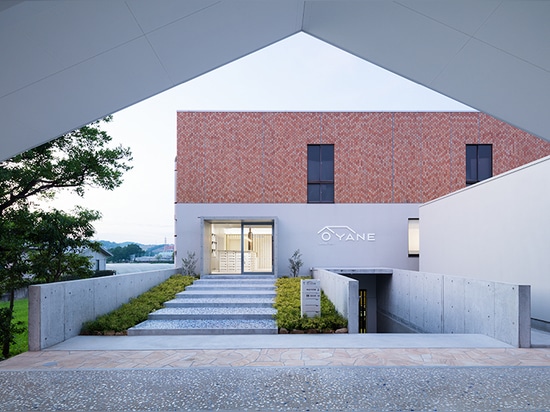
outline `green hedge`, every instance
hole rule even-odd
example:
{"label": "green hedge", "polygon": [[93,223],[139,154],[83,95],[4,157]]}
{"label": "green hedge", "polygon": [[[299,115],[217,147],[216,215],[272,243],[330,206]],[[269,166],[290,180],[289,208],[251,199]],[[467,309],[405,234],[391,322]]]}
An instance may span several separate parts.
{"label": "green hedge", "polygon": [[101,335],[114,332],[124,332],[128,329],[146,320],[150,312],[162,308],[165,302],[174,298],[176,294],[182,291],[188,286],[192,284],[195,278],[191,276],[175,275],[164,282],[135,298],[131,300],[114,311],[99,317],[95,321],[86,322],[81,330],[81,334],[86,335]]}
{"label": "green hedge", "polygon": [[347,320],[337,312],[333,304],[322,291],[321,298],[321,316],[314,317],[310,318],[306,317],[301,317],[300,297],[301,279],[307,279],[303,277],[301,278],[280,278],[276,281],[277,293],[274,306],[278,312],[275,318],[279,328],[284,328],[290,331],[295,330],[308,330],[312,329],[321,332],[347,327]]}

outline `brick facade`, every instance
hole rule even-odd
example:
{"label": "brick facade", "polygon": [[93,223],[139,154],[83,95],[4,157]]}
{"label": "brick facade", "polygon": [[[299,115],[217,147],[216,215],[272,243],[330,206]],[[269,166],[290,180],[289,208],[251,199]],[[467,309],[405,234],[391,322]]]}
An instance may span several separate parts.
{"label": "brick facade", "polygon": [[335,203],[423,203],[465,187],[465,145],[474,143],[493,144],[493,175],[499,174],[550,154],[550,143],[538,138],[482,113],[468,112],[449,113],[445,112],[399,113],[382,112],[320,113],[298,112],[177,112],[177,152],[176,203],[307,203],[307,144],[335,144]]}

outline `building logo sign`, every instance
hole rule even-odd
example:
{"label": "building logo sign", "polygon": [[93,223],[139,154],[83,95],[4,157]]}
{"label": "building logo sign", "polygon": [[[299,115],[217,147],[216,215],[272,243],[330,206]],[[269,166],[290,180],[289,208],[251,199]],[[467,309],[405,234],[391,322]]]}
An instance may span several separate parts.
{"label": "building logo sign", "polygon": [[317,232],[321,239],[325,243],[348,242],[358,242],[367,241],[372,242],[376,241],[375,233],[362,233],[357,231],[353,229],[349,226],[325,226]]}

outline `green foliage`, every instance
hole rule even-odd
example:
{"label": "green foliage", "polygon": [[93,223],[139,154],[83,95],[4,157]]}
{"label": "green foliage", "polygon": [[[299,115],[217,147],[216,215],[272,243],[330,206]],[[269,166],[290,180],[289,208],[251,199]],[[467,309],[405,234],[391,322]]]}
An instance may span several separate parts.
{"label": "green foliage", "polygon": [[277,322],[278,327],[290,330],[303,330],[314,329],[320,332],[327,330],[334,330],[340,328],[347,327],[347,320],[337,312],[334,306],[324,293],[321,294],[321,316],[309,318],[307,317],[301,317],[300,297],[301,279],[307,279],[304,277],[298,278],[280,278],[276,281],[277,293],[274,306],[278,312],[275,318]]}
{"label": "green foliage", "polygon": [[10,302],[0,302],[0,342],[5,338],[10,340],[9,355],[4,354],[0,357],[16,356],[15,355],[28,351],[28,299],[23,299],[19,300],[15,300],[13,310],[11,322],[8,325],[9,309]]}
{"label": "green foliage", "polygon": [[21,154],[4,161],[0,161],[0,216],[7,209],[36,196],[42,196],[51,197],[57,189],[70,189],[82,196],[86,187],[99,187],[111,190],[121,185],[123,173],[132,168],[126,162],[132,160],[130,149],[119,146],[114,148],[109,147],[112,138],[100,128],[102,122],[110,122],[112,118],[106,117]]}
{"label": "green foliage", "polygon": [[123,332],[132,327],[146,320],[150,312],[163,308],[163,303],[174,298],[177,293],[182,291],[194,282],[194,277],[181,275],[174,275],[167,280],[139,296],[131,300],[114,311],[100,317],[93,321],[86,322],[83,327],[81,333],[86,335],[93,334],[104,334],[107,332]]}
{"label": "green foliage", "polygon": [[113,256],[108,258],[108,262],[118,263],[123,262],[129,262],[135,259],[135,257],[140,257],[145,253],[143,249],[138,245],[134,243],[132,243],[122,247],[118,246],[109,250],[109,251]]}
{"label": "green foliage", "polygon": [[18,207],[9,210],[0,215],[0,294],[11,292],[22,287],[27,286],[28,282],[27,273],[30,273],[30,263],[27,257],[32,245],[28,240],[35,225],[34,214],[25,207]]}
{"label": "green foliage", "polygon": [[56,210],[35,212],[35,224],[29,239],[33,246],[28,253],[28,257],[31,263],[31,273],[35,275],[35,280],[48,283],[62,280],[68,276],[72,278],[87,278],[93,275],[90,258],[84,253],[92,250],[99,251],[100,243],[90,240],[95,232],[92,222],[100,218],[99,212],[77,207],[73,213]]}
{"label": "green foliage", "polygon": [[[82,196],[86,187],[98,187],[111,190],[121,185],[123,173],[132,168],[126,163],[132,159],[130,149],[121,147],[109,147],[112,138],[100,128],[101,122],[111,122],[111,116],[83,127],[7,160],[0,161],[0,293],[10,292],[10,308],[14,305],[13,291],[29,282],[26,274],[32,273],[38,281],[49,282],[61,280],[67,274],[73,277],[86,277],[91,275],[89,259],[80,253],[86,249],[97,250],[99,244],[89,240],[95,232],[91,223],[99,218],[98,212],[79,209],[72,215],[56,210],[48,212],[40,211],[32,201],[36,198],[53,198],[58,190],[72,190]],[[3,312],[4,332],[3,353],[9,352],[11,327],[17,328],[17,324],[11,325],[11,311],[8,307],[8,312]]]}
{"label": "green foliage", "polygon": [[289,264],[290,274],[293,278],[299,276],[300,269],[303,264],[301,257],[302,256],[299,249],[297,249],[289,259]]}
{"label": "green foliage", "polygon": [[196,276],[197,274],[196,266],[198,262],[198,258],[196,258],[196,256],[195,252],[189,252],[188,250],[186,258],[182,258],[182,273],[185,275],[192,276]]}

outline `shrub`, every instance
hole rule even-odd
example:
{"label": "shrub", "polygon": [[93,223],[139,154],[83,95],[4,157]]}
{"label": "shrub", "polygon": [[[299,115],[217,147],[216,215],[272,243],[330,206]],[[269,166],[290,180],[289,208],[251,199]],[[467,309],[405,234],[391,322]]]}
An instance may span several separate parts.
{"label": "shrub", "polygon": [[198,258],[196,256],[195,252],[191,252],[187,251],[187,256],[186,258],[182,258],[182,271],[183,275],[194,276],[196,276],[196,266],[198,262]]}
{"label": "shrub", "polygon": [[321,296],[321,315],[314,317],[301,317],[301,304],[300,297],[301,279],[306,279],[305,277],[297,278],[280,278],[276,281],[277,293],[274,306],[278,311],[275,317],[278,327],[293,330],[295,329],[302,330],[314,329],[320,332],[328,330],[334,330],[340,328],[347,327],[347,320],[337,312],[333,304],[322,291]]}
{"label": "shrub", "polygon": [[81,333],[86,335],[93,334],[104,334],[107,332],[124,332],[128,329],[146,320],[151,312],[159,309],[163,307],[164,302],[173,299],[177,293],[182,291],[188,286],[192,284],[195,278],[191,276],[178,275],[174,275],[167,280],[139,296],[131,300],[114,311],[99,317],[95,321],[86,322],[83,326]]}
{"label": "shrub", "polygon": [[301,257],[302,256],[299,249],[297,249],[289,259],[289,265],[290,273],[291,277],[295,277],[299,276],[300,269],[303,264]]}

